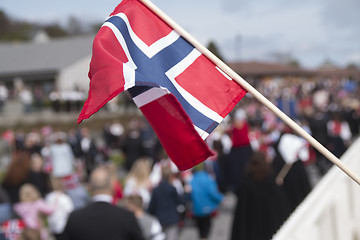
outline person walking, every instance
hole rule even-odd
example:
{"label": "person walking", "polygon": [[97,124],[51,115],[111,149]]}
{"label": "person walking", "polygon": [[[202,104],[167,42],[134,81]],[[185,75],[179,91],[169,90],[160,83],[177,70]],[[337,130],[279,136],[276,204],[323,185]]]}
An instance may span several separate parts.
{"label": "person walking", "polygon": [[169,166],[163,166],[162,171],[162,179],[158,186],[154,188],[151,197],[150,204],[149,202],[148,212],[158,218],[163,229],[165,233],[167,240],[178,240],[178,235],[179,227],[178,225],[180,221],[180,215],[178,211],[178,206],[182,204],[181,198],[179,196],[175,187],[171,184],[170,180],[171,176],[171,170]]}
{"label": "person walking", "polygon": [[151,215],[144,210],[143,205],[143,201],[140,195],[134,195],[128,196],[125,200],[125,204],[126,208],[127,208],[134,213],[138,221],[143,232],[144,236],[146,240],[163,240],[165,239],[165,235],[163,231],[160,223],[157,218]]}
{"label": "person walking", "polygon": [[290,214],[291,210],[289,201],[283,189],[276,184],[274,172],[265,154],[261,151],[255,151],[252,155],[249,162],[246,167],[244,180],[237,193],[237,201],[233,217],[231,232],[231,240],[237,240],[241,239],[252,240],[269,240]]}
{"label": "person walking", "polygon": [[105,167],[99,166],[92,171],[89,181],[89,189],[92,195],[92,203],[83,208],[75,210],[70,214],[64,230],[62,240],[73,240],[84,239],[88,240],[109,239],[136,240],[144,240],[142,232],[134,214],[128,210],[111,204],[112,198],[112,179],[109,170]]}
{"label": "person walking", "polygon": [[193,177],[190,183],[191,185],[191,190],[192,212],[194,217],[196,221],[197,227],[199,233],[200,239],[204,240],[208,238],[211,228],[211,224],[212,218],[217,212],[219,205],[223,199],[223,195],[219,191],[215,179],[209,174],[204,170],[204,164],[201,164],[193,168]]}

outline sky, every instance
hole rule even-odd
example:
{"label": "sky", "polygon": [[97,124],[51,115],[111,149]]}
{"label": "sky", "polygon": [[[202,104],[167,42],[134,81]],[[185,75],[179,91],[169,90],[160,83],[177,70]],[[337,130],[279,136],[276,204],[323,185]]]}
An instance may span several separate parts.
{"label": "sky", "polygon": [[[152,2],[196,39],[205,46],[211,41],[215,42],[226,61],[269,61],[288,56],[299,61],[302,66],[309,68],[315,68],[328,61],[340,66],[345,66],[350,63],[354,63],[360,66],[360,0],[223,0],[152,0]],[[20,0],[0,0],[0,9],[4,10],[9,16],[19,19],[45,23],[65,23],[70,16],[74,16],[86,22],[103,22],[121,0],[103,0],[99,1],[79,0],[65,0],[59,1],[37,0],[28,1]]]}

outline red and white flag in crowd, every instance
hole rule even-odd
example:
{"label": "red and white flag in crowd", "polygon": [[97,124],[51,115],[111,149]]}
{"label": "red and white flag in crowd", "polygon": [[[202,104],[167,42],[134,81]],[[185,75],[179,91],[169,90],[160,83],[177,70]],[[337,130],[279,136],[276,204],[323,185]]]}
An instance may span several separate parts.
{"label": "red and white flag in crowd", "polygon": [[246,93],[244,89],[223,72],[197,49],[175,31],[142,3],[137,0],[125,0],[120,3],[102,26],[94,39],[92,56],[89,73],[90,87],[87,99],[78,119],[78,123],[94,114],[109,101],[120,93],[126,90],[131,94],[135,103],[141,110],[152,126],[168,155],[180,170],[188,169],[207,159],[212,154],[204,140],[218,125]]}

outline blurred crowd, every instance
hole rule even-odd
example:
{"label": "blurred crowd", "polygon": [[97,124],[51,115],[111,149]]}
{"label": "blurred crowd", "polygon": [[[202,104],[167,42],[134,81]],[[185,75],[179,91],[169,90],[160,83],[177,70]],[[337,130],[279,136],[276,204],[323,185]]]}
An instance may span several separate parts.
{"label": "blurred crowd", "polygon": [[[112,180],[111,204],[126,209],[135,215],[145,239],[178,239],[187,220],[192,219],[198,231],[199,239],[206,239],[210,236],[212,223],[226,194],[231,193],[236,194],[237,201],[230,235],[232,239],[269,239],[311,190],[316,183],[312,180],[308,170],[311,165],[320,177],[328,171],[332,164],[321,154],[295,133],[264,106],[248,94],[205,141],[215,154],[203,163],[187,171],[179,171],[166,154],[148,122],[140,117],[133,118],[128,122],[115,121],[106,123],[101,134],[84,127],[66,131],[47,126],[27,132],[9,130],[1,134],[11,148],[11,160],[2,176],[0,198],[0,212],[1,234],[4,239],[66,239],[67,220],[75,210],[84,208],[92,202],[93,194],[88,188],[92,172],[99,167],[107,168]],[[338,157],[342,155],[359,134],[360,114],[359,90],[357,81],[348,79],[327,79],[321,82],[297,80],[297,83],[273,79],[258,82],[255,87],[298,123],[306,131]]]}
{"label": "blurred crowd", "polygon": [[17,87],[13,89],[9,89],[5,84],[0,82],[0,114],[4,111],[9,101],[17,101],[21,104],[23,113],[29,113],[42,111],[46,109],[50,109],[55,112],[63,112],[80,111],[83,103],[84,103],[86,95],[85,92],[77,88],[60,91],[55,89],[51,91],[45,91],[41,85],[36,85],[32,87],[22,85]]}

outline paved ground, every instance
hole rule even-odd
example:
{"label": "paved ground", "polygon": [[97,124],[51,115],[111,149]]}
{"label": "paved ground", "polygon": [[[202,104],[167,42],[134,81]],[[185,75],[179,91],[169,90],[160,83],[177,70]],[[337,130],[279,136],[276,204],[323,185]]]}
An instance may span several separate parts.
{"label": "paved ground", "polygon": [[[232,222],[233,216],[233,212],[236,202],[236,198],[232,193],[227,193],[219,209],[219,213],[213,220],[212,225],[212,229],[208,240],[226,240],[230,238],[230,233]],[[199,239],[198,235],[197,230],[192,220],[188,220],[185,226],[180,234],[180,240],[195,240]]]}
{"label": "paved ground", "polygon": [[[236,196],[232,193],[227,193],[220,207],[219,215],[213,219],[213,225],[212,229],[211,234],[208,240],[226,240],[230,239],[231,229],[233,217],[233,213],[235,208],[236,202]],[[180,235],[180,240],[195,240],[199,239],[197,233],[193,220],[189,220]],[[313,165],[307,165],[306,168],[307,172],[308,172],[311,185],[314,187],[320,179],[316,167]]]}

